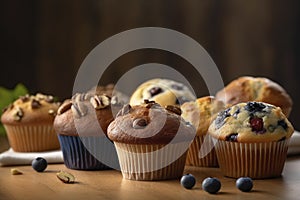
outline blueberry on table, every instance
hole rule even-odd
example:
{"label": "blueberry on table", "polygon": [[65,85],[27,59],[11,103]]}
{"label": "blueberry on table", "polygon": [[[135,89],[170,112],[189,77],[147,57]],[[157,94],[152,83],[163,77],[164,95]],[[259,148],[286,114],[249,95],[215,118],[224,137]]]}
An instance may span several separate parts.
{"label": "blueberry on table", "polygon": [[236,187],[243,192],[247,192],[251,191],[251,190],[253,186],[253,182],[251,178],[247,177],[241,177],[237,179],[236,183]]}
{"label": "blueberry on table", "polygon": [[192,189],[194,186],[196,182],[196,181],[195,177],[191,174],[187,174],[183,175],[180,181],[181,184],[184,188],[188,189]]}
{"label": "blueberry on table", "polygon": [[35,158],[32,162],[32,165],[33,169],[37,171],[38,172],[42,172],[46,169],[48,164],[46,160],[47,159],[45,159],[41,157],[39,157]]}
{"label": "blueberry on table", "polygon": [[202,189],[207,192],[211,194],[215,194],[220,190],[221,186],[221,182],[216,178],[209,177],[205,179],[204,179],[202,183]]}

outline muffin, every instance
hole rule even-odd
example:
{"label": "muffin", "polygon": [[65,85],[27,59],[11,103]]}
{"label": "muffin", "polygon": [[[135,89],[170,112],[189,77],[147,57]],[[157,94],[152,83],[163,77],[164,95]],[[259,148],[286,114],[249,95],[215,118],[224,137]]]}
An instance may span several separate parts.
{"label": "muffin", "polygon": [[215,120],[212,123],[209,128],[209,134],[217,141],[215,148],[220,168],[225,176],[237,178],[242,176],[246,176],[257,179],[277,177],[281,175],[284,165],[287,153],[289,140],[294,131],[293,127],[279,107],[274,106],[270,104],[259,102],[250,102],[246,103],[239,103],[219,113]]}
{"label": "muffin", "polygon": [[196,128],[196,135],[189,149],[187,157],[186,165],[196,166],[203,167],[218,167],[218,163],[213,144],[209,137],[206,137],[208,128],[211,122],[215,117],[219,111],[225,109],[224,103],[215,99],[213,96],[204,96],[206,97],[199,98],[195,101],[187,102],[181,106],[182,114],[181,116],[187,121],[194,125]]}
{"label": "muffin", "polygon": [[192,125],[184,121],[182,117],[180,116],[181,112],[180,108],[173,106],[168,106],[164,108],[153,101],[147,101],[143,104],[132,106],[128,104],[121,109],[113,122],[108,126],[108,136],[115,144],[119,160],[121,170],[123,178],[133,180],[153,180],[176,179],[182,176],[186,160],[186,156],[188,148],[195,134],[195,130]]}
{"label": "muffin", "polygon": [[[108,124],[114,119],[113,116],[112,107],[120,109],[122,106],[115,99],[105,95],[93,95],[90,93],[77,93],[69,100],[67,100],[59,107],[57,115],[54,121],[54,127],[59,139],[61,148],[62,149],[64,162],[67,167],[71,169],[86,170],[100,170],[109,169],[109,167],[102,162],[104,160],[112,160],[113,155],[117,156],[115,150],[108,147],[113,146],[106,136]],[[117,160],[115,161],[118,165]]]}
{"label": "muffin", "polygon": [[29,95],[21,96],[6,108],[3,113],[1,117],[1,121],[5,127],[10,145],[13,150],[17,152],[38,152],[59,149],[60,146],[57,137],[53,128],[53,122],[59,106],[59,103],[54,101],[53,96],[38,93],[35,95]]}
{"label": "muffin", "polygon": [[129,104],[132,106],[134,105],[138,105],[144,102],[145,99],[156,102],[163,106],[172,105],[180,105],[184,103],[185,102],[195,100],[195,98],[194,94],[190,91],[188,87],[181,83],[172,80],[166,79],[162,79],[156,78],[158,79],[152,79],[145,82],[139,86],[138,87],[131,96]]}
{"label": "muffin", "polygon": [[257,77],[244,76],[234,80],[216,94],[216,98],[222,101],[229,107],[235,104],[245,102],[252,101],[263,102],[271,104],[281,108],[284,114],[289,117],[292,107],[293,103],[291,98],[287,92],[278,84],[271,80],[267,78]]}

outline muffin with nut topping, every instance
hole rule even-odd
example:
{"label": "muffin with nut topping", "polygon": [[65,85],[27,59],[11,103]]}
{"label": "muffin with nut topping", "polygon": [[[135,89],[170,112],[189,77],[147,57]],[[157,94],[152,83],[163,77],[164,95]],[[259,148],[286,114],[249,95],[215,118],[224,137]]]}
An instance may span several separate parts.
{"label": "muffin with nut topping", "polygon": [[217,142],[215,146],[219,164],[221,170],[224,174],[226,176],[237,178],[243,176],[247,176],[253,178],[268,178],[277,177],[281,175],[284,165],[288,148],[288,143],[294,131],[292,124],[288,120],[280,108],[270,104],[259,102],[249,102],[247,103],[239,103],[219,113],[215,120],[212,123],[209,128],[209,133]]}
{"label": "muffin with nut topping", "polygon": [[114,155],[117,157],[110,140],[106,137],[107,133],[107,128],[109,124],[114,118],[113,113],[113,109],[120,110],[121,104],[115,96],[111,97],[106,95],[100,95],[88,93],[77,93],[72,98],[67,100],[59,107],[57,115],[54,121],[54,127],[59,139],[65,164],[68,168],[82,170],[100,170],[109,169],[106,162],[113,162],[108,165],[113,166],[118,165],[117,159],[113,159]]}
{"label": "muffin with nut topping", "polygon": [[5,108],[3,113],[1,117],[1,121],[5,127],[10,145],[13,150],[17,152],[38,152],[59,149],[60,146],[58,141],[57,136],[53,128],[53,122],[59,106],[60,104],[59,102],[55,102],[53,96],[38,93],[35,95],[28,95],[22,96]]}
{"label": "muffin with nut topping", "polygon": [[146,100],[143,104],[132,106],[128,104],[123,107],[118,113],[116,119],[108,126],[108,137],[114,142],[117,151],[122,174],[125,179],[136,180],[153,180],[176,179],[182,176],[185,164],[187,151],[189,146],[195,135],[195,130],[193,126],[185,121],[181,116],[181,112],[180,108],[172,105],[164,107],[153,101]]}

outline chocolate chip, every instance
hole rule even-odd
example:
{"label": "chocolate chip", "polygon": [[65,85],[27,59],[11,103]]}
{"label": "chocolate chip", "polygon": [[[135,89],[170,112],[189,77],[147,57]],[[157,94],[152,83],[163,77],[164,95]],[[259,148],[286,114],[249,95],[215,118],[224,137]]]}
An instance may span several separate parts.
{"label": "chocolate chip", "polygon": [[141,118],[138,118],[134,120],[133,123],[133,128],[137,129],[141,129],[145,127],[146,125],[147,127],[147,121],[145,119]]}
{"label": "chocolate chip", "polygon": [[69,100],[65,101],[58,109],[57,114],[60,115],[67,111],[71,108],[72,104],[73,103]]}
{"label": "chocolate chip", "polygon": [[121,116],[122,116],[129,113],[131,109],[131,106],[129,104],[125,104],[127,105],[124,105],[122,109],[117,113],[116,117]]}
{"label": "chocolate chip", "polygon": [[147,103],[146,108],[150,108],[148,109],[152,108],[156,108],[161,107],[159,104],[154,101],[149,101],[148,99],[144,99],[144,102],[146,105]]}
{"label": "chocolate chip", "polygon": [[84,103],[82,102],[74,102],[71,107],[71,109],[75,117],[78,118],[82,117],[86,115],[88,111],[88,109]]}
{"label": "chocolate chip", "polygon": [[174,84],[170,86],[172,87],[170,88],[172,88],[176,90],[183,90],[183,85]]}
{"label": "chocolate chip", "polygon": [[244,108],[251,113],[259,112],[263,112],[263,109],[267,107],[262,103],[258,102],[248,102]]}
{"label": "chocolate chip", "polygon": [[225,121],[226,118],[231,116],[230,112],[230,108],[227,109],[223,111],[219,112],[215,120],[215,125],[218,130],[220,128],[224,125]]}
{"label": "chocolate chip", "polygon": [[225,140],[228,141],[233,142],[237,142],[238,140],[238,133],[233,133],[231,134],[227,136],[226,136]]}
{"label": "chocolate chip", "polygon": [[38,100],[32,99],[31,106],[32,109],[36,109],[42,106],[41,105],[41,104]]}
{"label": "chocolate chip", "polygon": [[172,105],[168,105],[164,108],[167,110],[178,115],[181,115],[182,113],[181,109],[179,107]]}
{"label": "chocolate chip", "polygon": [[286,122],[284,121],[286,120],[279,120],[277,124],[277,125],[282,127],[283,128],[285,129],[283,130],[287,130],[288,128],[288,126]]}
{"label": "chocolate chip", "polygon": [[159,87],[154,87],[149,90],[151,91],[149,91],[152,97],[162,92],[163,90]]}

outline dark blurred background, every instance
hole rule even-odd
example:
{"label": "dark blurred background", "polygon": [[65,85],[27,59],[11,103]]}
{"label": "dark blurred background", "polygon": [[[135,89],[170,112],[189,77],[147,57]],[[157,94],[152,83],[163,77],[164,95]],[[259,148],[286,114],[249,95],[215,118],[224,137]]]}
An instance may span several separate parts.
{"label": "dark blurred background", "polygon": [[[203,46],[208,52],[219,68],[225,84],[242,75],[265,76],[281,84],[293,98],[294,106],[290,118],[296,128],[300,130],[300,125],[297,119],[297,113],[300,113],[300,93],[298,87],[300,83],[300,77],[298,77],[300,60],[300,2],[291,0],[283,1],[261,0],[244,1],[234,0],[224,1],[212,0],[188,1],[158,0],[145,1],[79,0],[75,1],[59,0],[29,0],[25,1],[3,0],[1,4],[0,21],[1,69],[0,86],[12,88],[18,83],[23,83],[32,93],[41,92],[55,95],[62,99],[70,97],[77,71],[87,54],[97,45],[110,36],[129,29],[148,26],[162,27],[177,30],[191,37]],[[123,55],[111,64],[104,77],[101,84],[117,81],[122,74],[134,66],[150,62],[158,62],[188,73],[189,63],[174,54],[158,50],[140,50]],[[194,83],[199,81],[196,92],[199,96],[208,94],[206,88],[202,86],[202,78],[198,76],[190,76]]]}

